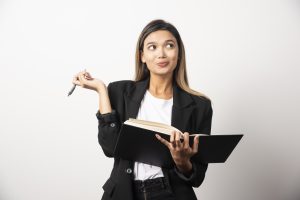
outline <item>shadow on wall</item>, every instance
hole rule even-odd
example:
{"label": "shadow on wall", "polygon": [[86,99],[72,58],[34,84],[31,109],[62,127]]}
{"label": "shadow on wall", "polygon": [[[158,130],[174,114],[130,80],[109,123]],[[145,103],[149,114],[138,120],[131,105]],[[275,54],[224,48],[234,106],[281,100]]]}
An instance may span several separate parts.
{"label": "shadow on wall", "polygon": [[[294,191],[294,195],[293,193],[292,196],[293,198],[290,200],[300,200],[300,180],[299,181],[297,185],[297,190]],[[298,178],[300,179],[300,177]]]}

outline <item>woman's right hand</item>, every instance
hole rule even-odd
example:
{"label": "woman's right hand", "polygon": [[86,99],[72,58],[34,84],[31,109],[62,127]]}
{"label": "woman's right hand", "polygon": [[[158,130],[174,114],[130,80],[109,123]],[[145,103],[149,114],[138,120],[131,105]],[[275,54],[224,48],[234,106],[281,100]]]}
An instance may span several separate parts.
{"label": "woman's right hand", "polygon": [[90,89],[95,91],[99,93],[100,89],[104,87],[102,86],[106,87],[102,80],[96,79],[91,77],[90,73],[85,70],[84,70],[75,75],[72,82],[73,82],[73,84],[80,86],[83,88]]}

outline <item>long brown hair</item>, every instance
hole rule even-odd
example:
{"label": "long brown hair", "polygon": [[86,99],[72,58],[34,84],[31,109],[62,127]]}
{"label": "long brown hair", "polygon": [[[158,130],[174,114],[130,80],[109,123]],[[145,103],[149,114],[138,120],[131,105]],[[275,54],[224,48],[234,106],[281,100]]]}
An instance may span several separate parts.
{"label": "long brown hair", "polygon": [[144,42],[147,36],[151,33],[160,30],[166,30],[170,32],[176,39],[179,47],[178,58],[177,65],[173,73],[173,78],[181,89],[191,94],[207,98],[205,95],[190,88],[188,82],[186,68],[185,51],[184,46],[179,33],[175,27],[171,24],[163,20],[157,19],[159,20],[154,20],[149,23],[145,27],[142,31],[139,37],[136,48],[136,52],[135,73],[135,81],[140,81],[146,79],[151,75],[148,69],[146,63],[141,62],[141,53],[144,47]]}

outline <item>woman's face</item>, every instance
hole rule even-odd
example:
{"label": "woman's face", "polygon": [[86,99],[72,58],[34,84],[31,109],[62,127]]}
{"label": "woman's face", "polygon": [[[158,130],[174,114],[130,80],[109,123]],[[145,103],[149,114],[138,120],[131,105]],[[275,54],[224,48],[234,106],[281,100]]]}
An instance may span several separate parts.
{"label": "woman's face", "polygon": [[164,76],[172,75],[175,68],[176,68],[178,57],[178,51],[179,53],[178,45],[176,39],[169,31],[163,30],[160,30],[153,32],[147,36],[144,42],[143,52],[141,54],[141,59],[143,63],[146,63],[151,75],[155,75]]}

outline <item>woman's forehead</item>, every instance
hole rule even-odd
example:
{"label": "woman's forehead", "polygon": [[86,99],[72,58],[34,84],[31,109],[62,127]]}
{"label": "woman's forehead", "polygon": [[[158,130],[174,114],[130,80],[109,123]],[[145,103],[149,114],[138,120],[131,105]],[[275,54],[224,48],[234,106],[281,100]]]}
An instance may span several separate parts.
{"label": "woman's forehead", "polygon": [[172,33],[166,30],[159,30],[154,32],[153,32],[148,35],[145,39],[144,44],[151,43],[164,43],[166,41],[170,40],[174,42],[177,42],[175,37],[174,37]]}

